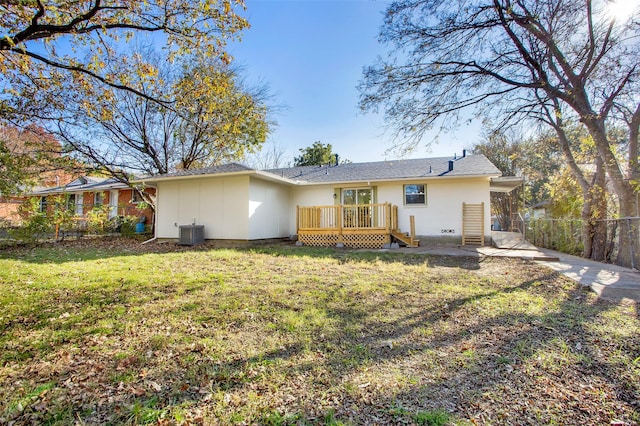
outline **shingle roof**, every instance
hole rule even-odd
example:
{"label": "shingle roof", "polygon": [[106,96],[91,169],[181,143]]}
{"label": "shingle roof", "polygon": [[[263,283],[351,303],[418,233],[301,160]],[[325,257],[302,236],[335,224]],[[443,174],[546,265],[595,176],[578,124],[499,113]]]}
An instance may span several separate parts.
{"label": "shingle roof", "polygon": [[[299,183],[320,183],[395,180],[444,176],[451,177],[476,176],[501,176],[501,172],[483,155],[477,154],[456,158],[446,157],[398,160],[374,162],[341,164],[336,166],[308,166],[271,169],[263,170],[259,172],[264,177],[282,178]],[[235,162],[196,170],[186,170],[168,174],[152,176],[139,181],[158,181],[166,179],[205,176],[233,173],[257,173],[259,171]],[[453,164],[453,169],[449,170],[450,160]]]}
{"label": "shingle roof", "polygon": [[227,164],[217,165],[199,169],[195,169],[181,170],[176,172],[160,175],[152,176],[153,180],[158,179],[193,176],[206,175],[211,175],[240,172],[255,171],[254,169],[238,163],[229,163]]}
{"label": "shingle roof", "polygon": [[33,191],[31,195],[43,195],[73,192],[96,191],[102,191],[112,189],[117,189],[128,188],[128,186],[114,178],[106,178],[92,177],[86,176],[88,177],[82,177],[75,180],[64,186],[41,188]]}
{"label": "shingle roof", "polygon": [[[502,174],[483,154],[460,157],[454,160],[449,157],[398,160],[377,162],[341,164],[337,166],[307,166],[266,170],[266,172],[300,182],[317,183],[342,182],[372,180],[387,180],[445,176],[452,177],[487,175],[492,176],[498,176]],[[449,171],[449,163],[453,160],[453,170]]]}

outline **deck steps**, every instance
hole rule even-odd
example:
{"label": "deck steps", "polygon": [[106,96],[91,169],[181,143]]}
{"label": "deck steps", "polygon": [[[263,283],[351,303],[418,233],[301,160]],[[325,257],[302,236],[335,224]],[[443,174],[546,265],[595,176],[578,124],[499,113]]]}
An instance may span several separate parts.
{"label": "deck steps", "polygon": [[408,247],[413,248],[415,248],[419,246],[419,240],[406,233],[403,233],[398,230],[395,230],[391,231],[392,238],[393,237],[402,242]]}

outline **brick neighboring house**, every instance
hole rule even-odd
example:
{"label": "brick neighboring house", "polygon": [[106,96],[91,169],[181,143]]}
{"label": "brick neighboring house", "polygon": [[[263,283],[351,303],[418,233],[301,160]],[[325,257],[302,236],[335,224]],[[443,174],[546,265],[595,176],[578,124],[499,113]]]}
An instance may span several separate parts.
{"label": "brick neighboring house", "polygon": [[40,185],[29,191],[25,187],[20,195],[9,195],[3,196],[0,193],[0,226],[19,226],[22,220],[18,212],[20,207],[27,198],[29,198],[31,192],[41,190],[50,187],[58,187],[67,184],[75,179],[77,176],[62,170],[55,172],[45,172],[40,175]]}
{"label": "brick neighboring house", "polygon": [[0,226],[14,226],[20,224],[20,218],[18,214],[18,210],[20,206],[24,200],[24,197],[12,196],[8,196],[6,197],[0,196]]}
{"label": "brick neighboring house", "polygon": [[0,126],[0,138],[13,155],[31,157],[34,151],[39,153],[38,159],[32,158],[33,162],[24,170],[33,182],[28,185],[22,185],[20,192],[15,194],[0,194],[0,226],[17,226],[21,224],[21,219],[18,213],[20,207],[32,190],[59,186],[68,184],[81,175],[82,166],[69,159],[63,161],[61,144],[53,136],[38,126],[31,125],[25,128],[19,128],[8,126]]}
{"label": "brick neighboring house", "polygon": [[[109,206],[109,217],[124,216],[144,217],[147,224],[151,224],[153,219],[153,211],[150,207],[139,208],[142,199],[137,191],[114,178],[105,178],[86,176],[82,176],[63,186],[44,188],[34,191],[29,196],[40,198],[40,210],[52,212],[53,207],[52,198],[58,195],[68,195],[68,207],[73,206],[76,216],[82,218],[95,207],[105,205]],[[155,196],[155,188],[148,188],[144,191],[151,196]]]}
{"label": "brick neighboring house", "polygon": [[78,178],[79,173],[74,173],[64,170],[54,170],[52,171],[46,171],[39,174],[37,186],[30,188],[23,186],[20,194],[4,195],[0,194],[0,225],[5,226],[19,226],[22,220],[18,213],[20,207],[25,200],[29,198],[32,192],[53,187],[60,187],[68,184]]}

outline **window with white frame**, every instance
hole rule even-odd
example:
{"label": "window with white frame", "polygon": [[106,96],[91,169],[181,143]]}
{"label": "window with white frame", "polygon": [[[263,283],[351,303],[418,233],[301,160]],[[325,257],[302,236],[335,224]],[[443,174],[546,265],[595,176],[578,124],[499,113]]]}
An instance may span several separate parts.
{"label": "window with white frame", "polygon": [[426,184],[405,184],[404,187],[404,205],[426,205],[427,201]]}
{"label": "window with white frame", "polygon": [[118,207],[119,191],[117,190],[111,190],[109,194],[109,218],[114,218],[117,214]]}
{"label": "window with white frame", "polygon": [[103,205],[104,203],[104,193],[102,192],[96,192],[94,196],[94,205],[97,207],[99,207]]}
{"label": "window with white frame", "polygon": [[374,196],[373,193],[373,189],[368,187],[369,188],[364,188],[342,189],[342,204],[347,205],[358,205],[369,204],[373,203]]}
{"label": "window with white frame", "polygon": [[132,189],[132,194],[131,203],[136,204],[137,204],[144,201],[142,197],[138,191],[134,189]]}
{"label": "window with white frame", "polygon": [[66,201],[66,210],[72,211],[75,209],[76,199],[76,194],[68,194]]}
{"label": "window with white frame", "polygon": [[82,193],[79,193],[75,194],[75,212],[77,216],[82,216],[83,214],[84,194]]}

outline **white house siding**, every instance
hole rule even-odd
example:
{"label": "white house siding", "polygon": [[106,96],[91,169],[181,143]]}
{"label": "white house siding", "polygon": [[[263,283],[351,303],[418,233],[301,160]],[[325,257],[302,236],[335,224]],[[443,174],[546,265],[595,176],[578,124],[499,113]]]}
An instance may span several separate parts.
{"label": "white house siding", "polygon": [[[410,216],[414,215],[415,219],[416,234],[420,236],[462,236],[462,203],[485,203],[485,226],[486,234],[490,235],[490,202],[489,179],[460,179],[415,181],[396,184],[378,184],[378,202],[389,202],[398,206],[398,216],[399,228],[403,231],[408,232],[410,228]],[[427,184],[427,202],[426,206],[409,205],[405,206],[403,198],[403,185],[408,183]],[[453,233],[443,233],[443,230],[453,230]]]}
{"label": "white house siding", "polygon": [[157,213],[156,234],[157,238],[178,238],[179,234],[178,226],[192,224],[205,225],[205,239],[233,239],[244,240],[249,239],[249,217],[247,213],[247,201],[249,197],[249,176],[232,177],[227,177],[195,179],[189,179],[165,182],[158,182]]}
{"label": "white house siding", "polygon": [[336,185],[303,185],[305,186],[292,187],[291,192],[290,219],[290,234],[293,235],[297,234],[297,220],[296,216],[297,210],[297,206],[323,206],[334,205],[335,203],[333,196]]}
{"label": "white house siding", "polygon": [[[399,228],[406,233],[410,230],[410,215],[415,217],[416,234],[420,236],[461,236],[462,230],[462,203],[485,203],[485,228],[488,236],[490,232],[490,201],[489,178],[481,178],[469,179],[465,178],[445,179],[440,178],[428,180],[415,180],[403,182],[365,183],[353,183],[341,185],[312,185],[292,188],[292,233],[297,233],[295,215],[297,205],[303,206],[334,205],[334,200],[333,196],[335,188],[361,188],[369,186],[377,188],[376,203],[382,203],[388,202],[398,206],[398,216]],[[425,206],[404,205],[403,195],[403,184],[427,184],[427,202]],[[443,230],[453,230],[453,233],[442,233]]]}
{"label": "white house siding", "polygon": [[292,234],[290,231],[290,191],[289,187],[277,183],[265,181],[260,179],[250,178],[249,203],[249,239],[257,239],[278,238],[287,237]]}

